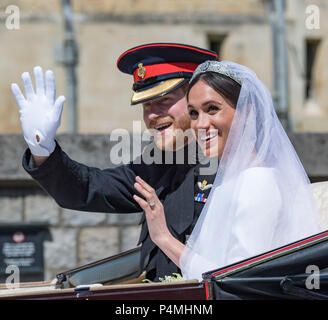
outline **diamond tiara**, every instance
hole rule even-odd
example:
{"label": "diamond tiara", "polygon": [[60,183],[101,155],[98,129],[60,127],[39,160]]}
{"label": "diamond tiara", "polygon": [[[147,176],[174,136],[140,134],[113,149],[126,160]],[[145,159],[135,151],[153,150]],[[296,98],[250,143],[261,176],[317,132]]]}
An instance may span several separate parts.
{"label": "diamond tiara", "polygon": [[191,83],[195,77],[199,74],[211,71],[217,73],[225,75],[229,77],[241,85],[242,85],[242,79],[233,71],[223,64],[218,61],[205,61],[205,62],[201,64],[196,68],[190,81]]}

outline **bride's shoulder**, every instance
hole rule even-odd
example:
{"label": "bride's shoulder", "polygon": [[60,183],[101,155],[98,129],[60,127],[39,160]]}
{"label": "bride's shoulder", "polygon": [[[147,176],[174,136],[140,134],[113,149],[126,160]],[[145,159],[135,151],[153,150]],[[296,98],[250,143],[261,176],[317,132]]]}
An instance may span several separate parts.
{"label": "bride's shoulder", "polygon": [[261,188],[276,188],[277,186],[277,177],[276,172],[274,168],[262,167],[252,167],[243,171],[240,177],[241,178],[241,182],[243,182],[249,186],[254,185],[254,187]]}
{"label": "bride's shoulder", "polygon": [[277,176],[275,173],[275,169],[271,168],[263,167],[255,167],[244,170],[240,177],[239,186],[239,201],[242,203],[246,202],[246,203],[254,205],[258,204],[260,205],[280,207],[281,201],[282,200],[279,185],[277,180]]}

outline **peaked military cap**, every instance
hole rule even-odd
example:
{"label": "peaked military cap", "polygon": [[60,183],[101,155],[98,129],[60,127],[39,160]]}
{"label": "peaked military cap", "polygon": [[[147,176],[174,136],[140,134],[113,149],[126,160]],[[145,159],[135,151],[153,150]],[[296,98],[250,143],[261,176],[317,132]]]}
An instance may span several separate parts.
{"label": "peaked military cap", "polygon": [[141,45],[130,49],[124,52],[117,60],[117,66],[120,71],[132,75],[134,79],[133,90],[133,95],[131,101],[132,105],[145,102],[152,99],[162,96],[171,92],[185,84],[191,77],[193,72],[199,64],[207,60],[217,60],[218,57],[216,52],[189,45],[174,43],[152,43]]}

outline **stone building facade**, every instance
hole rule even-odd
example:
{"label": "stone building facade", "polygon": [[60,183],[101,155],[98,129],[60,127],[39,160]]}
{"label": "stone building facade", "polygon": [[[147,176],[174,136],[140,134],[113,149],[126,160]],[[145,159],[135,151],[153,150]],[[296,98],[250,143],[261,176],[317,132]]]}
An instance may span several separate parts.
{"label": "stone building facade", "polygon": [[[229,0],[225,1],[209,0],[202,1],[196,0],[74,0],[72,3],[75,16],[74,23],[76,38],[79,48],[79,63],[77,68],[78,84],[78,133],[106,134],[117,128],[124,128],[132,132],[132,119],[142,119],[142,111],[140,106],[131,107],[129,103],[131,95],[132,77],[117,71],[116,61],[122,52],[141,43],[158,42],[182,42],[194,45],[218,50],[220,59],[231,60],[248,66],[253,69],[269,88],[273,94],[273,64],[270,26],[268,22],[266,4],[265,0]],[[53,69],[56,75],[58,94],[66,94],[65,70],[58,62],[58,50],[63,40],[63,26],[60,0],[3,0],[0,5],[0,34],[1,50],[0,69],[0,133],[16,134],[21,132],[17,108],[10,92],[10,82],[20,82],[20,74],[25,71],[32,71],[33,66],[40,65],[45,69]],[[328,71],[326,65],[328,54],[328,8],[325,0],[286,0],[286,18],[289,67],[288,66],[291,122],[295,131],[328,131],[328,108],[327,101]],[[9,5],[16,5],[20,10],[20,26],[18,30],[8,30],[6,24],[9,14],[5,12]],[[306,24],[307,19],[311,21],[307,8],[314,5],[319,11],[319,28],[310,28]],[[67,111],[69,107],[66,102],[60,133],[68,132]]]}
{"label": "stone building facade", "polygon": [[[132,78],[119,72],[116,67],[116,60],[123,51],[141,43],[156,42],[181,42],[218,50],[220,59],[231,60],[248,66],[253,69],[269,88],[273,91],[271,35],[264,0],[120,0],[73,0],[74,24],[80,57],[77,69],[78,81],[78,135],[67,135],[67,104],[65,106],[58,139],[65,151],[74,159],[88,165],[101,168],[114,167],[108,156],[111,149],[110,136],[114,129],[122,128],[135,133],[144,129],[143,124],[133,131],[133,120],[142,119],[141,106],[130,107]],[[21,84],[20,76],[23,71],[32,71],[34,65],[55,71],[58,95],[66,94],[65,70],[56,60],[56,50],[64,40],[60,0],[2,0],[0,4],[0,160],[0,224],[16,224],[47,223],[53,240],[45,242],[45,280],[52,279],[56,273],[132,248],[136,245],[140,230],[139,221],[141,213],[127,214],[84,213],[60,208],[21,168],[21,157],[26,147],[21,132],[18,109],[10,92],[10,83],[15,82]],[[286,0],[287,33],[289,68],[290,111],[295,131],[328,132],[328,71],[327,67],[328,45],[328,7],[325,0]],[[326,134],[299,134],[290,136],[312,181],[328,180],[328,139]],[[320,29],[308,30],[305,25],[306,8],[310,5],[316,5],[320,10]],[[7,15],[6,10],[11,4],[20,8],[20,26],[18,30],[9,30],[6,26]],[[312,77],[306,75],[308,63]],[[307,83],[311,88],[311,95],[306,91]],[[311,64],[307,60],[309,55],[313,58]]]}

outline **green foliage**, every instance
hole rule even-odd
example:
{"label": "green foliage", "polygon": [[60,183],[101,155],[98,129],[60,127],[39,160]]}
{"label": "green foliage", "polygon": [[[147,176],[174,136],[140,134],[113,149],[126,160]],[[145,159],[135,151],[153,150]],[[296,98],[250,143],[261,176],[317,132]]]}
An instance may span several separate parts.
{"label": "green foliage", "polygon": [[[181,274],[176,273],[172,273],[172,276],[166,276],[163,278],[159,278],[160,282],[168,283],[170,282],[183,281],[184,279]],[[143,282],[151,283],[154,282],[148,279],[144,279]]]}

